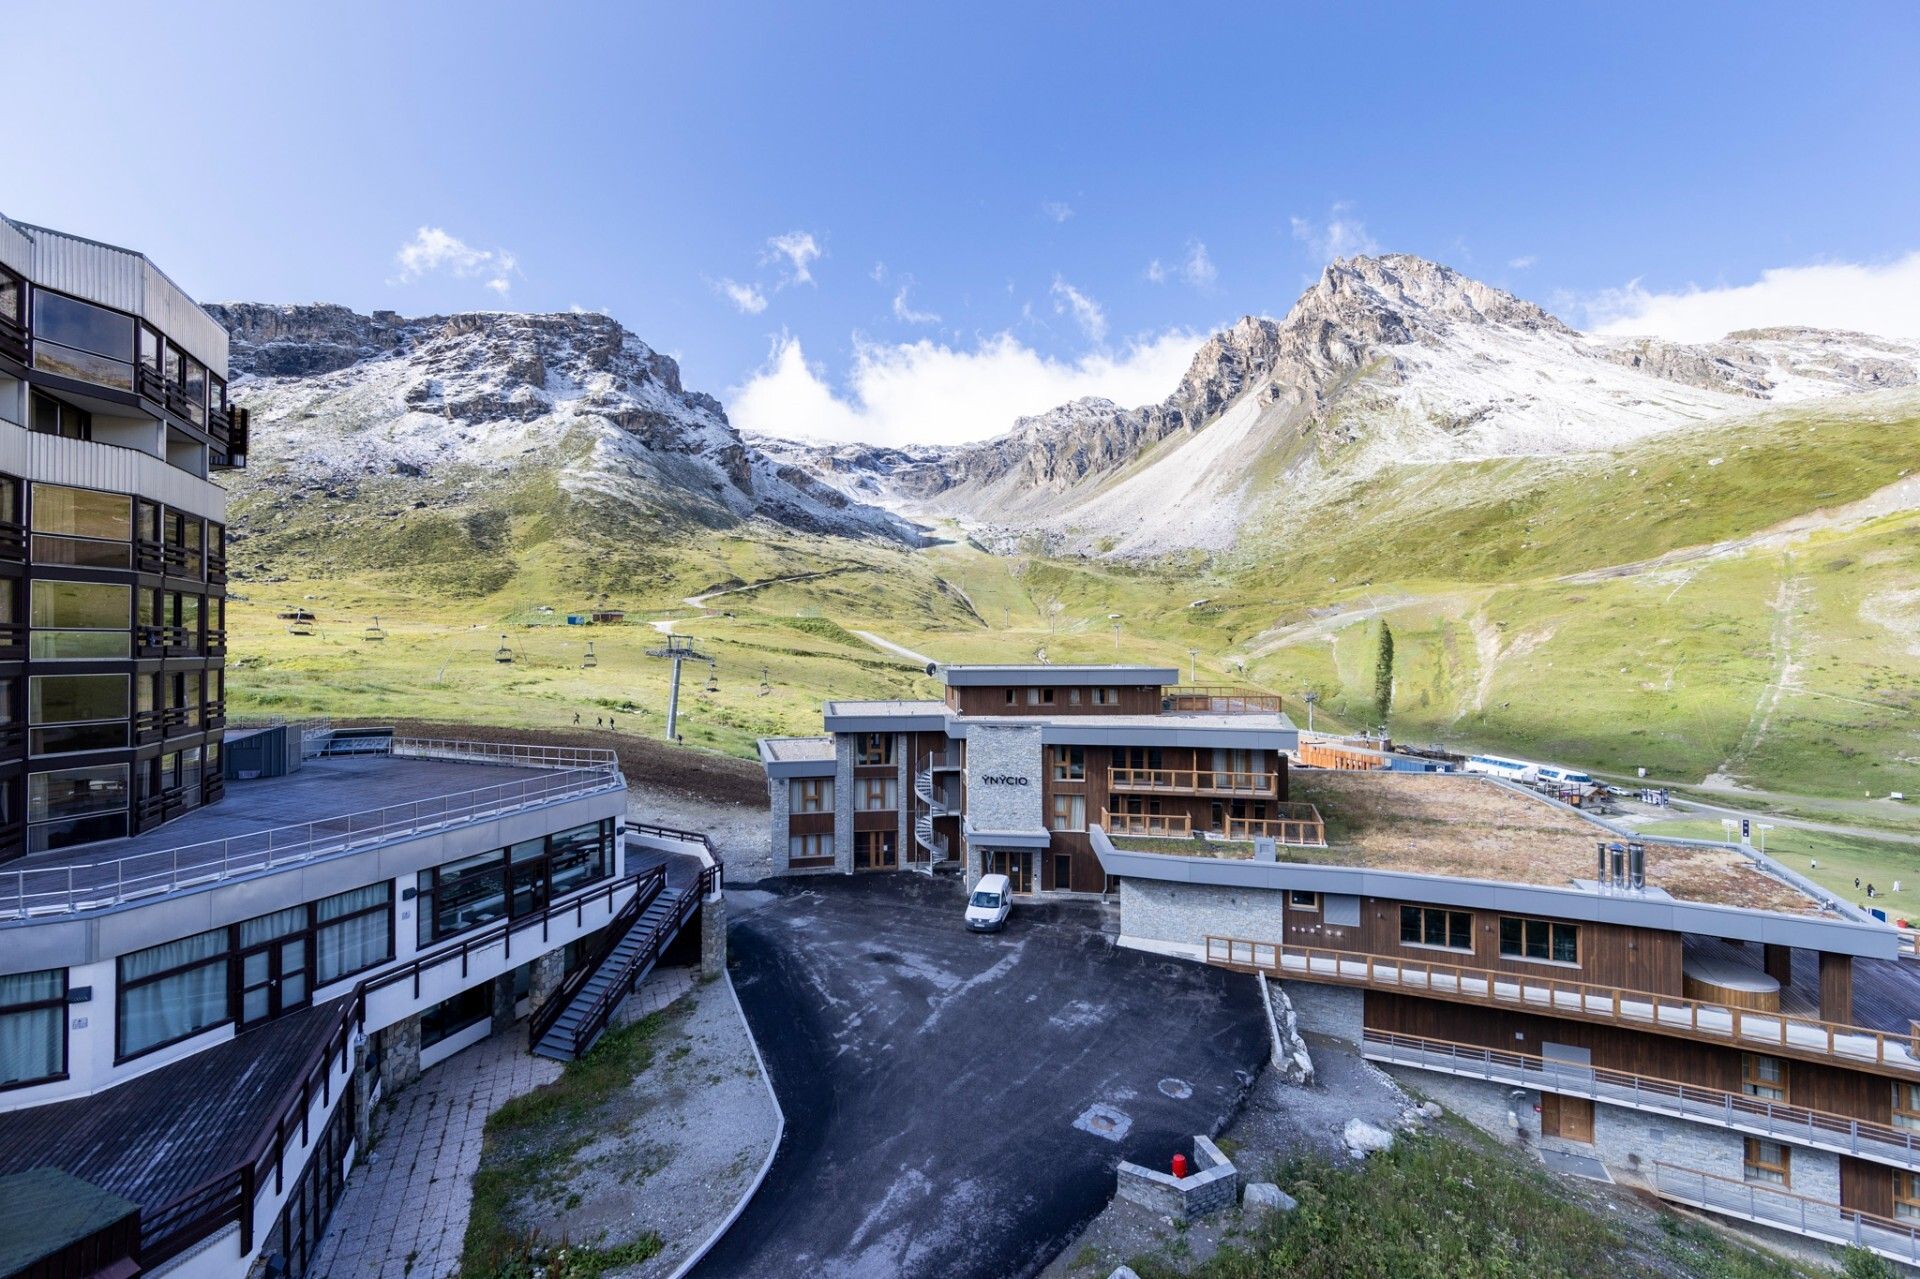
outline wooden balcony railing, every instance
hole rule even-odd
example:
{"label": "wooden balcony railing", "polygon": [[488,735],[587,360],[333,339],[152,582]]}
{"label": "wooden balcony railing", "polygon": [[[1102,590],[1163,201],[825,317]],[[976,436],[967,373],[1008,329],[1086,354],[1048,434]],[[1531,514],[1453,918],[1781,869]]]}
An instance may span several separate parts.
{"label": "wooden balcony railing", "polygon": [[1277,794],[1277,775],[1269,772],[1242,772],[1205,769],[1189,770],[1118,767],[1110,770],[1109,789],[1116,790],[1205,795],[1227,795],[1247,797],[1269,797]]}
{"label": "wooden balcony railing", "polygon": [[1629,1072],[1544,1058],[1538,1055],[1369,1029],[1363,1031],[1362,1052],[1369,1060],[1414,1067],[1600,1101],[1793,1142],[1910,1169],[1920,1169],[1920,1132],[1751,1096]]}
{"label": "wooden balcony railing", "polygon": [[1280,804],[1277,816],[1270,818],[1246,818],[1229,816],[1224,819],[1224,832],[1229,839],[1242,840],[1269,837],[1285,845],[1324,847],[1326,843],[1324,823],[1316,808],[1309,804]]}
{"label": "wooden balcony railing", "polygon": [[1191,818],[1184,814],[1143,814],[1119,813],[1103,810],[1102,826],[1110,835],[1186,838],[1191,837]]}
{"label": "wooden balcony railing", "polygon": [[1207,962],[1226,967],[1371,988],[1476,1005],[1516,1008],[1548,1016],[1623,1026],[1695,1041],[1705,1041],[1813,1061],[1842,1064],[1906,1079],[1920,1079],[1920,1021],[1898,1034],[1782,1013],[1743,1009],[1676,996],[1635,991],[1524,972],[1482,969],[1428,961],[1209,935],[1205,940]]}
{"label": "wooden balcony railing", "polygon": [[159,404],[165,405],[167,386],[159,371],[143,363],[136,363],[135,368],[135,390],[142,397]]}
{"label": "wooden balcony railing", "polygon": [[1163,692],[1162,707],[1164,711],[1224,714],[1278,714],[1282,709],[1282,698],[1278,695],[1234,685],[1189,685],[1169,687]]}

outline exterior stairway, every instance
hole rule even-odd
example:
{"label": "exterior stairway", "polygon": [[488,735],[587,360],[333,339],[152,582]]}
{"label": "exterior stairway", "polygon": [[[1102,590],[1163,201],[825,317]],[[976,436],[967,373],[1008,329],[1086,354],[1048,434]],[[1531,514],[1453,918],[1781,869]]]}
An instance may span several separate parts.
{"label": "exterior stairway", "polygon": [[[621,1001],[652,971],[660,956],[687,923],[699,901],[700,887],[672,888],[663,885],[634,913],[628,926],[596,961],[587,965],[566,980],[544,1008],[536,1012],[529,1028],[533,1054],[561,1061],[576,1060],[590,1050],[606,1030]],[[639,904],[645,890],[634,899]]]}
{"label": "exterior stairway", "polygon": [[916,867],[931,875],[937,865],[949,859],[948,841],[934,828],[934,819],[955,812],[934,784],[934,771],[937,759],[930,759],[927,766],[915,774],[913,785],[915,796],[920,802],[915,811],[913,825],[915,841],[927,854],[923,867]]}

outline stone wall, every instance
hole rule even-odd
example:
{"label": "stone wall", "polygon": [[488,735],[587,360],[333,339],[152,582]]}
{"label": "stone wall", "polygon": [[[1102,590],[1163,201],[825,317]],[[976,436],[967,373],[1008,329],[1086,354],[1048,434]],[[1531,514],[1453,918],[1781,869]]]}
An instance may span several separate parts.
{"label": "stone wall", "polygon": [[383,1094],[389,1098],[418,1078],[421,1072],[421,1015],[417,1013],[383,1028],[380,1072]]}
{"label": "stone wall", "polygon": [[1357,1045],[1362,1041],[1364,1027],[1364,992],[1358,988],[1288,979],[1283,985],[1302,1029]]}
{"label": "stone wall", "polygon": [[717,977],[725,971],[727,955],[727,908],[724,893],[717,892],[703,900],[700,910],[700,971],[704,977]]}
{"label": "stone wall", "polygon": [[565,947],[559,947],[541,954],[531,961],[531,970],[529,996],[529,1014],[536,1013],[551,999],[565,977]]}
{"label": "stone wall", "polygon": [[1122,936],[1200,947],[1209,934],[1276,942],[1283,940],[1283,893],[1272,890],[1235,888],[1122,878],[1120,892]]}
{"label": "stone wall", "polygon": [[1196,1135],[1193,1148],[1193,1172],[1183,1178],[1125,1161],[1119,1163],[1117,1195],[1176,1221],[1190,1221],[1232,1208],[1238,1201],[1239,1183],[1237,1169],[1210,1139]]}
{"label": "stone wall", "polygon": [[776,873],[786,873],[790,854],[790,821],[793,778],[768,778],[770,814],[769,825],[771,862]]}
{"label": "stone wall", "polygon": [[[1043,770],[1045,765],[1041,726],[1037,725],[976,725],[969,729],[966,754],[966,786],[968,817],[974,828],[987,831],[1045,830]],[[985,781],[989,777],[1018,779],[1025,784]]]}
{"label": "stone wall", "polygon": [[516,1020],[515,974],[517,970],[510,970],[495,977],[492,983],[492,1031],[496,1034],[511,1028]]}
{"label": "stone wall", "polygon": [[853,867],[853,826],[855,734],[839,733],[835,735],[834,826],[834,871],[851,874]]}

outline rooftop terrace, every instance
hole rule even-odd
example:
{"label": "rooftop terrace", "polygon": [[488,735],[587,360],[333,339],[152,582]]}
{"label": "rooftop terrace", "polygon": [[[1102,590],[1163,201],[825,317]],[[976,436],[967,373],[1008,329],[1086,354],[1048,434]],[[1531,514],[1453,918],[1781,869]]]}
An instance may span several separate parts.
{"label": "rooftop terrace", "polygon": [[225,799],[139,836],[28,856],[0,871],[0,921],[90,911],[205,887],[241,875],[303,864],[321,857],[410,838],[427,831],[495,817],[519,809],[624,786],[612,751],[395,738],[379,752],[306,759],[302,768],[285,776],[228,782]]}
{"label": "rooftop terrace", "polygon": [[[1299,769],[1290,774],[1289,800],[1314,806],[1324,822],[1326,847],[1281,846],[1280,860],[1559,888],[1594,879],[1596,843],[1624,838],[1556,804],[1482,777],[1460,774],[1408,774]],[[1646,842],[1646,885],[1677,900],[1810,916],[1833,916],[1823,903],[1792,884],[1760,869],[1752,858],[1731,848]],[[1194,856],[1252,859],[1252,841],[1112,836],[1115,848]]]}

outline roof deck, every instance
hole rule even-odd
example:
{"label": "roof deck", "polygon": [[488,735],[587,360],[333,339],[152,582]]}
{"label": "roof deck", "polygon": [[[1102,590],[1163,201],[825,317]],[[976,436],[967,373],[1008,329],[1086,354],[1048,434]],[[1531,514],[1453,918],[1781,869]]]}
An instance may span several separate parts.
{"label": "roof deck", "polygon": [[[1290,774],[1289,801],[1311,807],[1324,823],[1324,847],[1284,844],[1277,850],[1280,861],[1559,888],[1594,880],[1596,843],[1624,838],[1554,803],[1475,775],[1297,770]],[[1836,917],[1826,904],[1785,879],[1768,873],[1746,854],[1724,847],[1646,842],[1646,887],[1674,900],[1814,917]],[[1251,861],[1255,853],[1252,840],[1140,837],[1108,832],[1116,849]]]}
{"label": "roof deck", "polygon": [[228,782],[224,799],[138,836],[27,856],[0,870],[0,921],[67,915],[198,889],[241,875],[298,866],[331,854],[365,849],[515,810],[624,786],[613,752],[398,738],[383,752],[307,759],[299,770],[280,777]]}

